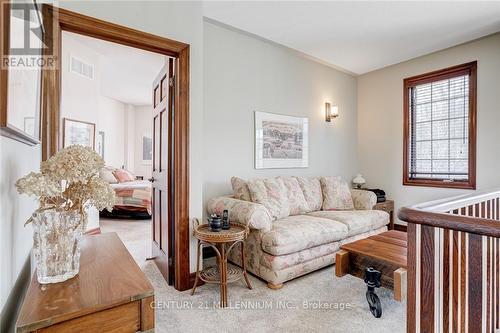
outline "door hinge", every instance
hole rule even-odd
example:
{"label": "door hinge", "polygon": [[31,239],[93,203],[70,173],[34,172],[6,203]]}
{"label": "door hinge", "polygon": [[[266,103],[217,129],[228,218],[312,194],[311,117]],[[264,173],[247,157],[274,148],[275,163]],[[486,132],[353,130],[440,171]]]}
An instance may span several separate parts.
{"label": "door hinge", "polygon": [[168,260],[168,265],[171,266],[173,265],[173,260],[174,259],[170,258]]}
{"label": "door hinge", "polygon": [[169,78],[169,86],[172,87],[175,85],[175,76],[173,76]]}

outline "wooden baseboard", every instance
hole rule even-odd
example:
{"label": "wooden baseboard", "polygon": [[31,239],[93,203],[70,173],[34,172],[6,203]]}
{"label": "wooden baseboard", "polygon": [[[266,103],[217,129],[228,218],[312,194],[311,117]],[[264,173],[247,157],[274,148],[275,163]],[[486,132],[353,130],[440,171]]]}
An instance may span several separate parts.
{"label": "wooden baseboard", "polygon": [[101,232],[100,227],[96,227],[98,228],[94,228],[89,230],[84,233],[86,235],[92,235],[101,234]]}
{"label": "wooden baseboard", "polygon": [[407,227],[406,225],[398,224],[394,224],[394,230],[405,232],[407,232]]}

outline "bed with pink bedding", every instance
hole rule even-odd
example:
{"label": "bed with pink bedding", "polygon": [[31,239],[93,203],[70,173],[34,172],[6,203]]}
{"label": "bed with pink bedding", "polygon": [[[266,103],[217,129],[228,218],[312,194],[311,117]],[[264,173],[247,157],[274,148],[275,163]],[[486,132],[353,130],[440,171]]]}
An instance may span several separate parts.
{"label": "bed with pink bedding", "polygon": [[136,176],[128,170],[115,168],[111,166],[104,166],[99,173],[99,177],[113,188],[116,194],[117,202],[114,206],[112,212],[105,210],[101,211],[101,216],[125,218],[129,217],[136,218],[150,218],[152,210],[152,190],[150,182],[143,180],[138,180]]}
{"label": "bed with pink bedding", "polygon": [[117,202],[113,210],[136,212],[146,211],[151,216],[151,186],[150,182],[143,180],[137,180],[120,183],[110,184],[110,185],[115,191]]}

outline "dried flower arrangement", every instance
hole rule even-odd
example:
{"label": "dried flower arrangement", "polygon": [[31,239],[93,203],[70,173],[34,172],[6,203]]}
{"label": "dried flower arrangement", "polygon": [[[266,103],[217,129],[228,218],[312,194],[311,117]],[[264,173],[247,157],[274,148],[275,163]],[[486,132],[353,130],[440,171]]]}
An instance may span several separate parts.
{"label": "dried flower arrangement", "polygon": [[[59,211],[73,211],[83,215],[86,207],[92,206],[100,210],[106,209],[111,211],[116,201],[115,193],[109,184],[98,178],[98,172],[104,165],[104,161],[93,149],[79,145],[72,145],[61,150],[49,159],[41,163],[41,173],[32,172],[17,181],[16,186],[19,193],[38,197],[40,205],[36,212],[51,209]],[[26,223],[33,222],[31,217]]]}

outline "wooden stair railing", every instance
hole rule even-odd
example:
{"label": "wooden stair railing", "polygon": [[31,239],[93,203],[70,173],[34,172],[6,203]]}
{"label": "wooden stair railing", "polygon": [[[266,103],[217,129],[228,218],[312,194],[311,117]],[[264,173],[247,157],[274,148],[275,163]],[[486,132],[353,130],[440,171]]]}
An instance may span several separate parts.
{"label": "wooden stair railing", "polygon": [[408,280],[407,333],[420,332],[424,333],[441,332],[447,333],[468,332],[500,333],[500,189],[497,189],[413,206],[402,208],[397,216],[402,220],[408,222]]}

